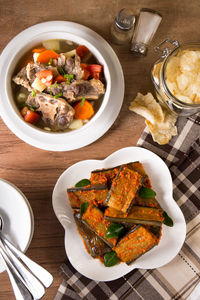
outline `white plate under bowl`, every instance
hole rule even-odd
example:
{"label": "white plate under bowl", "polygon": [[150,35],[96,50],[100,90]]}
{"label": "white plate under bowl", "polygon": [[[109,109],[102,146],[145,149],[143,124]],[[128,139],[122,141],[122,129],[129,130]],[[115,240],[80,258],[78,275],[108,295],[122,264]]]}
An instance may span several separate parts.
{"label": "white plate under bowl", "polygon": [[[52,21],[35,25],[25,30],[12,39],[3,51],[0,57],[0,91],[0,106],[1,108],[0,113],[3,120],[8,127],[14,134],[27,143],[38,148],[51,151],[65,151],[72,150],[83,147],[95,141],[99,138],[109,129],[116,119],[120,111],[124,95],[124,78],[122,69],[119,61],[115,53],[109,44],[99,35],[92,30],[86,27],[76,23],[63,21]],[[106,81],[106,91],[101,105],[99,109],[92,119],[85,125],[79,129],[67,132],[48,132],[40,129],[33,125],[25,123],[19,111],[14,102],[11,87],[12,78],[16,65],[21,57],[29,50],[43,41],[49,39],[63,39],[87,46],[100,63],[104,68],[104,73]]]}
{"label": "white plate under bowl", "polygon": [[[65,230],[65,245],[66,253],[71,263],[75,269],[88,278],[98,281],[108,281],[116,279],[126,274],[135,268],[150,269],[161,267],[171,261],[177,255],[181,248],[185,239],[186,231],[186,226],[184,217],[180,209],[173,198],[172,179],[169,171],[166,165],[161,158],[152,152],[143,148],[137,147],[126,147],[112,154],[104,160],[86,160],[77,163],[68,168],[59,178],[54,188],[52,200],[53,200],[53,207],[56,215]],[[66,190],[74,185],[80,180],[84,178],[90,178],[90,172],[95,169],[107,168],[111,168],[124,163],[132,162],[139,161],[143,163],[145,169],[151,180],[153,188],[157,194],[157,198],[161,206],[174,221],[174,227],[169,227],[163,224],[162,236],[159,245],[154,248],[142,256],[129,266],[124,263],[121,263],[113,267],[107,268],[97,259],[93,259],[87,252],[84,246],[82,239],[77,230],[68,198]]]}
{"label": "white plate under bowl", "polygon": [[[34,219],[32,210],[30,205],[27,199],[23,193],[15,186],[11,183],[3,179],[0,179],[0,214],[2,217],[4,222],[3,233],[8,239],[10,241],[17,247],[24,252],[26,251],[32,239],[34,228]],[[0,256],[0,273],[4,271],[5,269]]]}

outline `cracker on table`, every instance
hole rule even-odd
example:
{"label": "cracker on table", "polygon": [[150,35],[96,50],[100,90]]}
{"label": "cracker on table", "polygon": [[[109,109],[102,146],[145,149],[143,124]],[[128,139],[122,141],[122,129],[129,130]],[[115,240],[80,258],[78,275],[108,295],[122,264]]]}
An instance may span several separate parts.
{"label": "cracker on table", "polygon": [[156,101],[151,93],[147,93],[146,95],[142,95],[141,93],[138,93],[136,97],[130,104],[129,109],[142,116],[153,124],[157,123],[158,122],[162,122],[164,119],[164,115],[161,107],[157,101]]}
{"label": "cracker on table", "polygon": [[177,128],[175,125],[177,117],[174,114],[170,113],[166,110],[164,110],[164,113],[165,117],[163,122],[152,124],[149,120],[145,120],[145,122],[149,129],[152,135],[153,140],[159,144],[162,145],[166,144],[171,140],[172,136],[176,136],[177,134]]}
{"label": "cracker on table", "polygon": [[162,107],[154,98],[152,94],[148,93],[147,95],[143,95],[140,93],[138,93],[135,99],[131,103],[129,109],[144,117],[146,119],[145,122],[149,129],[151,134],[154,141],[161,145],[167,144],[171,140],[172,136],[177,135],[177,129],[175,125],[177,117],[171,112]]}

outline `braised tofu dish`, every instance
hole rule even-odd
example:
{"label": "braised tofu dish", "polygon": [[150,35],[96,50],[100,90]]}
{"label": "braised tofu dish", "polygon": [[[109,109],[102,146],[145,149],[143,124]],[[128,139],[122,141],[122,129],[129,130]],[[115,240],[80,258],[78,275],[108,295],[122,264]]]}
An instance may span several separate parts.
{"label": "braised tofu dish", "polygon": [[154,246],[158,245],[161,238],[162,228],[163,223],[168,226],[173,226],[173,222],[166,212],[164,212],[156,198],[156,193],[152,188],[151,182],[141,162],[131,162],[109,169],[103,169],[93,170],[89,179],[82,179],[72,187],[67,189],[68,196],[74,215],[77,228],[82,237],[87,250],[93,257],[98,258],[103,262],[105,266],[110,267],[120,262],[123,262],[129,265],[142,255],[153,248]]}
{"label": "braised tofu dish", "polygon": [[105,91],[105,81],[103,67],[96,59],[87,47],[83,45],[78,45],[70,41],[62,40],[47,40],[29,51],[19,62],[14,73],[12,81],[13,96],[18,107],[25,122],[31,123],[38,127],[47,131],[65,131],[78,129],[87,123],[95,114],[101,105]]}

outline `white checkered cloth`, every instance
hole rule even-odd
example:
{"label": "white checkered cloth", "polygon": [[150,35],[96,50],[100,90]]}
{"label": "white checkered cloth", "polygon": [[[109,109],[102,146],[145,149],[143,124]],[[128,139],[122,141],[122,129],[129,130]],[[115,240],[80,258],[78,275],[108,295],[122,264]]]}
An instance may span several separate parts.
{"label": "white checkered cloth", "polygon": [[95,282],[85,277],[75,270],[67,259],[61,268],[64,279],[57,292],[55,300],[74,299],[82,299],[93,300],[98,299],[105,300],[109,299],[114,300],[120,299],[135,300],[161,300],[175,299],[200,300],[200,202],[200,115],[196,115],[188,118],[179,118],[178,123],[178,129],[179,135],[171,140],[169,144],[161,146],[153,142],[152,138],[146,127],[137,145],[149,149],[161,157],[169,167],[173,179],[174,189],[174,198],[180,207],[185,217],[187,225],[187,234],[185,242],[179,254],[168,264],[160,268],[152,270],[134,270],[128,274],[116,280],[108,282]]}

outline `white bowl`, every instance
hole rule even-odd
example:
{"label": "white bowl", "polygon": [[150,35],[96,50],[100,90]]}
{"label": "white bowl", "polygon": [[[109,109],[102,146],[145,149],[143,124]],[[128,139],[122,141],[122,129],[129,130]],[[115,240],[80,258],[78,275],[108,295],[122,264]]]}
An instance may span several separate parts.
{"label": "white bowl", "polygon": [[[55,151],[64,151],[77,149],[87,145],[93,142],[103,135],[110,127],[118,116],[123,101],[124,91],[124,80],[122,68],[115,53],[107,42],[100,36],[89,28],[75,23],[63,21],[53,21],[39,24],[30,27],[19,34],[11,40],[2,53],[0,59],[0,87],[1,91],[0,96],[0,113],[3,120],[12,132],[21,139],[31,145],[41,149]],[[64,39],[72,41],[78,44],[82,44],[88,47],[97,59],[99,63],[103,65],[106,82],[106,91],[101,105],[98,111],[92,119],[85,125],[79,129],[68,132],[54,133],[45,131],[25,122],[21,116],[13,98],[11,86],[12,77],[17,63],[22,56],[36,45],[47,39]]]}

